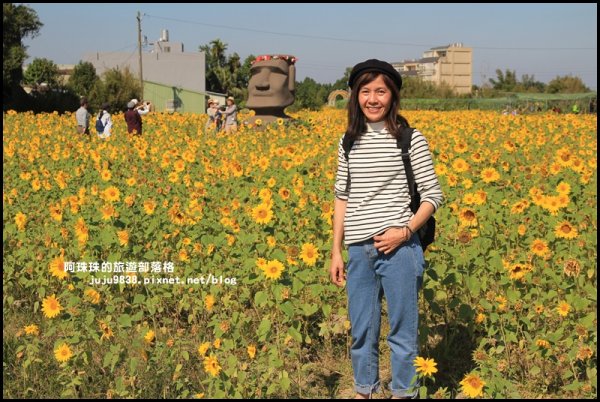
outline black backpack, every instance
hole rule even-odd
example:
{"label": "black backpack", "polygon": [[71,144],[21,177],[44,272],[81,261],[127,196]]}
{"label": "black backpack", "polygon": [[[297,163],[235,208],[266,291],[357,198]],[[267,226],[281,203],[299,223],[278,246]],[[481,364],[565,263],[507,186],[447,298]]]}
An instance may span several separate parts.
{"label": "black backpack", "polygon": [[[401,149],[401,153],[407,179],[411,200],[410,207],[412,212],[416,213],[420,205],[420,194],[418,193],[410,159],[409,150],[414,129],[410,127],[405,127],[400,138],[397,141],[397,148]],[[433,214],[417,232],[423,251],[434,241],[435,235],[435,230],[436,222]],[[347,161],[348,161],[350,151],[353,145],[353,141],[346,140],[345,136],[342,145],[344,150],[344,154]],[[350,174],[348,165],[348,175],[346,187],[346,192],[348,192],[350,185]]]}
{"label": "black backpack", "polygon": [[98,117],[96,120],[96,129],[98,133],[103,133],[105,126],[102,122],[101,118],[103,117],[104,111],[102,111],[98,116]]}

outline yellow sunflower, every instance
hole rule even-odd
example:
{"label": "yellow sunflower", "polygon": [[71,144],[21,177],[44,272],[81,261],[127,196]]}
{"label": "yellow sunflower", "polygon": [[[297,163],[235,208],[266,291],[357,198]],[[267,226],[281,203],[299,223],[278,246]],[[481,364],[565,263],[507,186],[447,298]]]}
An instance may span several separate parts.
{"label": "yellow sunflower", "polygon": [[204,358],[204,362],[203,363],[205,372],[209,373],[211,376],[216,377],[219,373],[221,371],[221,367],[218,362],[217,358],[213,355]]}
{"label": "yellow sunflower", "polygon": [[18,212],[15,217],[15,223],[17,227],[18,230],[22,231],[25,227],[26,221],[27,223],[27,219],[26,215],[20,212]]}
{"label": "yellow sunflower", "polygon": [[572,239],[578,236],[578,233],[576,228],[567,221],[564,221],[560,223],[555,227],[555,235],[559,238]]}
{"label": "yellow sunflower", "polygon": [[462,386],[462,391],[468,396],[472,398],[477,398],[475,397],[483,396],[483,389],[486,383],[476,374],[468,374],[460,383]]}
{"label": "yellow sunflower", "polygon": [[414,360],[414,365],[416,368],[416,372],[423,376],[430,376],[438,371],[436,367],[437,363],[432,359],[426,359],[419,356]]}
{"label": "yellow sunflower", "polygon": [[209,342],[205,342],[201,344],[200,344],[197,350],[200,356],[204,356],[209,348],[210,347],[210,343]]}
{"label": "yellow sunflower", "polygon": [[267,204],[263,203],[252,209],[252,216],[255,221],[260,224],[266,224],[270,222],[273,216],[273,212],[268,206]]}
{"label": "yellow sunflower", "polygon": [[64,268],[64,258],[61,256],[57,256],[59,257],[54,258],[50,263],[49,269],[52,276],[54,276],[61,280],[65,279],[68,275]]}
{"label": "yellow sunflower", "polygon": [[66,343],[62,343],[59,347],[54,350],[54,353],[56,360],[62,363],[68,361],[73,355],[73,353],[70,348]]}
{"label": "yellow sunflower", "polygon": [[314,266],[319,256],[318,250],[313,244],[309,243],[305,243],[302,247],[302,251],[300,255],[301,259],[308,265],[310,266]]}
{"label": "yellow sunflower", "polygon": [[276,260],[269,260],[263,270],[263,271],[266,277],[270,279],[276,279],[280,278],[281,275],[284,270],[284,266],[283,265],[280,261]]}
{"label": "yellow sunflower", "polygon": [[43,300],[42,306],[43,304],[42,310],[43,314],[48,318],[53,318],[57,316],[60,312],[62,308],[58,300],[55,296],[55,294],[47,297]]}

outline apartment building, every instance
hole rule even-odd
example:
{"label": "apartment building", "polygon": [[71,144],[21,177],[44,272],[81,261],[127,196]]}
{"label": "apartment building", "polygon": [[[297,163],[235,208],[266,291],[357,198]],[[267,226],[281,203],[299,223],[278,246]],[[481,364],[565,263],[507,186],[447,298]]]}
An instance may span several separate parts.
{"label": "apartment building", "polygon": [[416,76],[420,77],[425,81],[430,81],[438,84],[442,82],[446,82],[459,94],[466,94],[471,93],[472,85],[472,48],[464,47],[462,43],[456,43],[445,46],[435,47],[423,53],[422,58],[417,60],[407,60],[391,64],[404,76]]}

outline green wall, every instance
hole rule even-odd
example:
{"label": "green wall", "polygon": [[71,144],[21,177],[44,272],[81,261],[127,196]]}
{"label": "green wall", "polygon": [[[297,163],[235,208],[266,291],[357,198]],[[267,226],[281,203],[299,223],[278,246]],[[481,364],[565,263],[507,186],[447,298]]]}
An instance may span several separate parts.
{"label": "green wall", "polygon": [[175,100],[175,106],[174,111],[181,113],[206,113],[206,99],[207,95],[197,92],[169,86],[149,81],[144,81],[144,100],[148,100],[153,103],[157,112],[167,111],[167,106],[173,100]]}

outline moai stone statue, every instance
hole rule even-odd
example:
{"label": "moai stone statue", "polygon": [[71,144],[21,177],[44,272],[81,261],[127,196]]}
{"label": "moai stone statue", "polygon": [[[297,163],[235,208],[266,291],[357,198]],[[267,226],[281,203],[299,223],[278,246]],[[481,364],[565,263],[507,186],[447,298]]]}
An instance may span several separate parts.
{"label": "moai stone statue", "polygon": [[295,66],[296,58],[289,55],[263,55],[256,58],[251,67],[251,76],[248,87],[248,99],[246,103],[246,107],[255,111],[255,116],[249,119],[248,123],[254,124],[258,118],[265,124],[273,122],[280,118],[285,119],[290,119],[290,117],[284,113],[284,109],[295,102]]}

